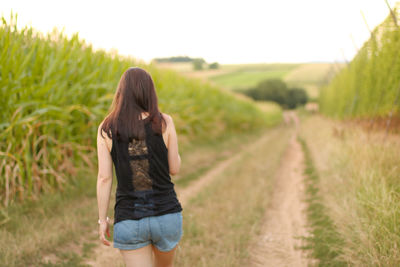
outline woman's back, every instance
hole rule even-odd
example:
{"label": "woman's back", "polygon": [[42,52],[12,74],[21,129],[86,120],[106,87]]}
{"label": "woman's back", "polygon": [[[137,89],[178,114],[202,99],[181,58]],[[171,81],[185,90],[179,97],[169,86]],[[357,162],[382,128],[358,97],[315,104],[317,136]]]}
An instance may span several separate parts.
{"label": "woman's back", "polygon": [[151,125],[151,121],[147,118],[143,119],[145,130],[145,138],[141,140],[132,138],[129,142],[125,142],[119,139],[117,134],[112,133],[111,155],[115,168],[118,183],[116,192],[115,215],[114,224],[125,219],[138,219],[149,216],[153,216],[182,211],[182,208],[177,198],[173,183],[169,174],[168,153],[168,149],[163,135],[154,132]]}

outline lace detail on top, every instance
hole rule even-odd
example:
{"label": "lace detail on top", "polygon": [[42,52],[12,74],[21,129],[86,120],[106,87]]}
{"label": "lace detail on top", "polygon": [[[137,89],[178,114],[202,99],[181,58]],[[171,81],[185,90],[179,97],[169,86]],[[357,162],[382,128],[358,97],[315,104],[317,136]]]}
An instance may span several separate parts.
{"label": "lace detail on top", "polygon": [[116,137],[117,133],[113,133],[113,144],[111,154],[115,167],[116,177],[118,182],[116,192],[116,199],[114,208],[115,212],[114,224],[126,219],[135,220],[150,216],[155,216],[182,211],[182,207],[178,199],[174,189],[174,185],[169,174],[168,156],[168,152],[165,146],[162,135],[156,134],[153,130],[150,121],[145,124],[146,137],[141,140],[132,138],[127,142],[123,141]]}
{"label": "lace detail on top", "polygon": [[148,159],[149,155],[145,140],[132,139],[128,145],[128,151],[130,158],[129,163],[130,161],[130,166],[132,173],[132,180],[133,186],[135,191],[149,190],[152,189],[152,180],[149,174],[149,163]]}

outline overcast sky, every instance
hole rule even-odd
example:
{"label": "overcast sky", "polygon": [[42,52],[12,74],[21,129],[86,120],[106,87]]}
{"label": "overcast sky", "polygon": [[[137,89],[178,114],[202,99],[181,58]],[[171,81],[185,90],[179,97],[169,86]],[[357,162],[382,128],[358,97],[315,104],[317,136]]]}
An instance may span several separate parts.
{"label": "overcast sky", "polygon": [[[51,31],[53,27],[63,29],[69,35],[78,31],[80,37],[93,44],[93,47],[106,49],[115,48],[122,54],[127,54],[148,61],[155,57],[164,57],[182,55],[193,57],[202,57],[208,62],[235,63],[288,62],[341,61],[345,58],[349,60],[356,54],[356,47],[360,47],[370,36],[361,14],[363,11],[370,29],[382,22],[389,12],[384,0],[257,0],[240,1],[232,0],[190,0],[94,1],[76,0],[60,1],[35,1],[1,0],[0,11],[8,21],[11,9],[18,14],[18,26],[30,25],[43,32]],[[397,0],[388,0],[392,8]]]}

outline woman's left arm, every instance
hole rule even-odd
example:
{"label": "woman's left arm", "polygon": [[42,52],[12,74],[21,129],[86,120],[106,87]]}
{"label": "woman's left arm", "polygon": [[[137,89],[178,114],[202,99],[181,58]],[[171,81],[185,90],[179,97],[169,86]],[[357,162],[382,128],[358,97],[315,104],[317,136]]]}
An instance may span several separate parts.
{"label": "woman's left arm", "polygon": [[[97,194],[98,208],[100,224],[99,231],[100,239],[104,244],[109,246],[110,243],[105,237],[106,232],[109,238],[110,236],[108,224],[106,220],[112,186],[113,174],[112,164],[112,160],[109,149],[108,151],[106,140],[100,135],[101,131],[101,123],[98,129],[97,140],[98,166],[97,189]],[[106,137],[106,134],[103,135]]]}

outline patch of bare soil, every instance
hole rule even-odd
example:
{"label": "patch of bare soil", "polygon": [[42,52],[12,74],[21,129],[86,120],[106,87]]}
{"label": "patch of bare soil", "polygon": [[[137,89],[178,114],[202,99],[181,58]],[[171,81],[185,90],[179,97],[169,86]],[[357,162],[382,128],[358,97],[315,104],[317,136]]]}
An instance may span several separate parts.
{"label": "patch of bare soil", "polygon": [[[279,168],[275,177],[274,188],[270,204],[267,208],[264,216],[260,234],[250,245],[250,266],[288,266],[292,267],[301,266],[308,266],[308,260],[305,253],[297,247],[302,246],[299,236],[307,236],[305,211],[306,205],[304,201],[305,189],[303,178],[304,160],[301,146],[296,139],[297,135],[297,130],[292,136],[288,147],[283,157]],[[294,121],[296,125],[299,121],[292,112],[285,115]]]}

